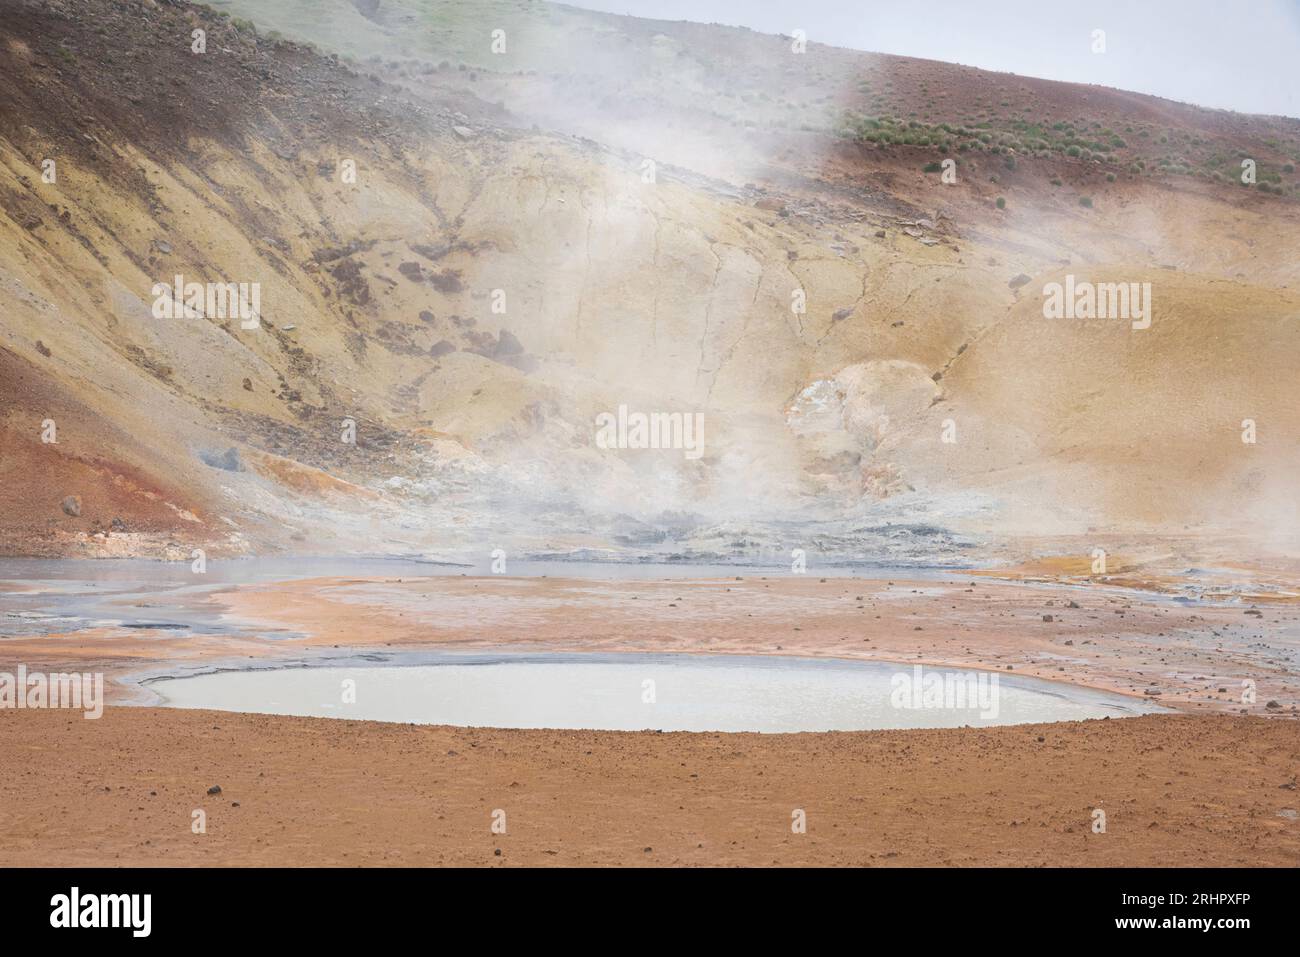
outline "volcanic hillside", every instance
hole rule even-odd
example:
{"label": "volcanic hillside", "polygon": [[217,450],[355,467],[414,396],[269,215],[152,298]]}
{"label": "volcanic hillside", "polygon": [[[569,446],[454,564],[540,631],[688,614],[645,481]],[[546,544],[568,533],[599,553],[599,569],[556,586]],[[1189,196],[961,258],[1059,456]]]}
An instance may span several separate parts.
{"label": "volcanic hillside", "polygon": [[[539,553],[754,557],[802,546],[841,558],[964,561],[1015,551],[1025,536],[1199,536],[1293,549],[1300,454],[1298,121],[1206,110],[1140,95],[845,50],[737,29],[612,17],[544,3],[246,0],[203,6],[152,0],[0,0],[0,552],[185,558],[197,545],[222,554],[274,549],[482,556],[498,545]],[[593,422],[617,408],[704,414],[703,453],[599,448]],[[1044,287],[1073,282],[1151,284],[1152,320],[1043,318]],[[245,329],[238,316],[158,316],[157,287],[195,282],[258,284],[261,324]],[[1241,183],[1242,159],[1255,163],[1255,183]]]}

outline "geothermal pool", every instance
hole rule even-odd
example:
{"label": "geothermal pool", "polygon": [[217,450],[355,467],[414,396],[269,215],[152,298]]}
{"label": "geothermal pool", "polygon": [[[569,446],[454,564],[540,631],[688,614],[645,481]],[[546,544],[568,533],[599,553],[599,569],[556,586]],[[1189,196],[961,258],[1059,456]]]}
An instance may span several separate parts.
{"label": "geothermal pool", "polygon": [[791,732],[1002,725],[1138,715],[1162,710],[1140,700],[1008,674],[878,663],[782,657],[668,655],[448,655],[418,664],[322,664],[259,670],[225,670],[187,676],[151,678],[144,683],[171,707],[479,727],[620,730]]}

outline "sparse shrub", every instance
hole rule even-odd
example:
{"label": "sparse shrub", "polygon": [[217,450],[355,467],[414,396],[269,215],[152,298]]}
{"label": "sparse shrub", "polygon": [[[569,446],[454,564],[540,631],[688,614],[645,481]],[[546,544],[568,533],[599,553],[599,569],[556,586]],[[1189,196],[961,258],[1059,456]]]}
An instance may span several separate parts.
{"label": "sparse shrub", "polygon": [[1006,209],[1006,201],[1004,197],[998,197],[995,202],[996,207],[1000,210]]}
{"label": "sparse shrub", "polygon": [[1079,198],[1079,204],[1084,207],[1091,209],[1093,206],[1093,200],[1089,197],[1085,196]]}

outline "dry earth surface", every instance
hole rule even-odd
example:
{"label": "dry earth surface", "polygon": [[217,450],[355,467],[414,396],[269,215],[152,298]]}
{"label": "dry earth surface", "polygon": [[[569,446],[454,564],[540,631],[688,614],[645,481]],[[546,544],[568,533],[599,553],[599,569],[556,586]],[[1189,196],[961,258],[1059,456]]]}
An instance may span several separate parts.
{"label": "dry earth surface", "polygon": [[[146,708],[111,708],[97,722],[60,712],[0,712],[0,747],[7,759],[0,791],[0,852],[10,865],[595,865],[756,865],[1297,866],[1300,862],[1297,784],[1300,744],[1294,724],[1253,718],[1179,715],[1002,728],[784,735],[481,730]],[[791,834],[791,812],[802,807],[807,815],[807,834]],[[491,833],[492,812],[506,811],[507,835]],[[207,834],[191,833],[192,811],[207,813]],[[1106,810],[1106,833],[1092,833],[1093,809]]]}

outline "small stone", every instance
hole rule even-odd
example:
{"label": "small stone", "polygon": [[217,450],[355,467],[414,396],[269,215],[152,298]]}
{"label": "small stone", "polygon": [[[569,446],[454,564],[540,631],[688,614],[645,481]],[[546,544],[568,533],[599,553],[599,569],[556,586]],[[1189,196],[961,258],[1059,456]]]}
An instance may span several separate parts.
{"label": "small stone", "polygon": [[222,793],[222,788],[218,785],[213,785],[207,790],[207,794],[210,796],[218,795]]}
{"label": "small stone", "polygon": [[219,453],[200,451],[199,455],[202,461],[210,467],[232,472],[245,471],[238,450],[233,447],[229,447],[225,452]]}
{"label": "small stone", "polygon": [[81,514],[81,500],[79,496],[73,495],[69,495],[62,500],[61,507],[65,514],[74,517],[79,517]]}

